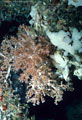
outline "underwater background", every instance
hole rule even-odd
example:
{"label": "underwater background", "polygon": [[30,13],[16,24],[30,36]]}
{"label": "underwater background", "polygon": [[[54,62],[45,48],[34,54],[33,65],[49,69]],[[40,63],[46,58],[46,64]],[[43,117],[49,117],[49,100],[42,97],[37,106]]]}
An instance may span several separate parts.
{"label": "underwater background", "polygon": [[[24,0],[1,0],[0,3],[0,120],[61,120],[59,119],[66,120],[82,120],[82,54],[82,1],[78,0],[72,0],[72,2],[69,0],[30,0],[32,1],[27,0],[23,1]],[[80,37],[76,37],[80,43],[81,48],[79,54],[77,48],[74,54],[68,53],[68,54],[63,52],[67,51],[58,47],[55,43],[51,42],[50,38],[52,38],[47,31],[48,29],[51,33],[51,35],[55,32],[64,31],[68,35],[66,39],[68,44],[68,36],[72,37],[73,32],[73,28],[78,29],[78,33]],[[63,62],[60,65],[56,60],[56,56],[54,62],[51,56],[56,54],[57,52],[64,56],[63,58],[67,60],[66,67],[67,65],[67,71],[64,71]],[[29,59],[33,54],[32,61]],[[72,47],[73,39],[70,43]],[[63,32],[60,37],[62,39]],[[64,44],[61,44],[62,48],[63,48]],[[61,61],[63,60],[59,58],[57,58]],[[34,49],[36,53],[33,53]],[[40,70],[40,66],[42,66],[41,68]],[[29,50],[26,49],[29,48]],[[31,69],[32,66],[32,71]]]}

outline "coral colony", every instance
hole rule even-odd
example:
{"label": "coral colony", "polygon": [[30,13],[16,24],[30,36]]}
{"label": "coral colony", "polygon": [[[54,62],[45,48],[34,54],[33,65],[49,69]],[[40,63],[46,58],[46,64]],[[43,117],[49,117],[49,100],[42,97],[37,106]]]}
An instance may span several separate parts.
{"label": "coral colony", "polygon": [[[1,116],[0,114],[0,119],[7,120],[5,119],[11,120],[14,116],[14,120],[15,120],[21,117],[25,119],[26,120],[27,118],[27,112],[29,109],[28,103],[32,103],[33,106],[35,106],[45,102],[45,96],[48,96],[54,99],[54,104],[58,105],[58,104],[62,99],[63,101],[63,95],[64,91],[68,91],[66,90],[72,91],[74,90],[73,86],[72,77],[73,75],[77,76],[81,81],[82,77],[82,44],[82,30],[77,28],[77,27],[70,26],[68,27],[70,28],[66,28],[65,23],[68,26],[67,21],[67,19],[64,20],[60,14],[60,18],[61,18],[58,22],[56,21],[53,22],[58,24],[54,25],[51,31],[52,22],[49,20],[48,11],[52,8],[48,8],[49,1],[47,4],[47,2],[39,1],[41,2],[36,2],[31,8],[30,16],[33,18],[28,22],[30,23],[30,27],[24,25],[20,25],[18,30],[17,37],[12,36],[10,39],[7,36],[2,42],[0,48],[0,110]],[[78,6],[82,6],[82,1],[80,0],[69,0],[68,2],[64,0],[59,0],[54,2],[54,4],[52,0],[50,2],[53,6],[53,10],[56,15],[56,9],[57,9],[61,7],[59,6],[63,6],[63,10],[65,9],[67,10],[67,14],[68,16],[68,11],[70,11],[71,7],[67,8],[66,8],[65,4],[69,5],[67,6],[73,6],[76,10]],[[21,100],[25,101],[24,105],[22,107],[21,104]],[[28,119],[29,120],[34,120],[34,116]],[[13,78],[11,73],[15,73],[15,77]],[[54,15],[51,14],[51,18],[54,19]],[[23,100],[22,96],[24,93],[25,92],[25,95]],[[23,113],[23,109],[25,110],[24,115]],[[22,90],[24,86],[25,91]]]}
{"label": "coral colony", "polygon": [[[2,48],[4,52],[4,55],[9,48],[10,52],[9,57],[7,52],[8,60],[9,63],[9,61],[11,62],[6,65],[11,66],[11,70],[12,69],[15,71],[21,70],[22,72],[20,75],[19,80],[23,83],[24,81],[27,85],[27,91],[26,96],[27,102],[32,102],[34,106],[35,104],[39,105],[41,100],[42,104],[45,100],[44,97],[45,96],[47,95],[53,97],[51,98],[55,98],[55,104],[59,104],[57,103],[62,100],[63,90],[65,90],[69,87],[68,83],[64,84],[62,79],[58,80],[55,80],[54,76],[55,76],[53,72],[52,71],[51,67],[50,67],[52,63],[50,59],[50,55],[52,51],[53,47],[43,36],[38,36],[37,44],[35,41],[35,38],[32,39],[29,28],[24,28],[24,26],[20,26],[20,28],[24,29],[23,31],[25,30],[24,34],[23,32],[20,32],[17,39],[13,37],[9,40],[8,39],[6,44],[6,40],[3,41],[4,45],[3,43]],[[10,67],[9,67],[7,73],[8,75],[10,71]],[[6,51],[3,49],[5,49],[4,46],[7,46]],[[35,34],[34,36],[36,36]],[[11,56],[12,54],[12,58]]]}

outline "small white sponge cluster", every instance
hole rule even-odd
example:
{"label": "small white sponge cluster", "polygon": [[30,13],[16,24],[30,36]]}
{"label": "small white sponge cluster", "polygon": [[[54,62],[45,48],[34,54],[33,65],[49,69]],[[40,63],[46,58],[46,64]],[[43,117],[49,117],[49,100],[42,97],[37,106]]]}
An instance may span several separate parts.
{"label": "small white sponge cluster", "polygon": [[[70,78],[69,77],[69,67],[73,65],[75,68],[73,72],[73,74],[77,76],[80,80],[82,77],[82,67],[81,63],[82,61],[81,57],[82,57],[81,55],[82,51],[82,31],[79,32],[76,28],[73,28],[71,34],[69,33],[71,32],[66,32],[62,30],[61,30],[58,32],[51,32],[48,30],[47,29],[46,33],[50,40],[52,44],[56,47],[57,47],[57,51],[53,54],[55,55],[51,55],[51,58],[55,61],[53,62],[56,68],[58,69],[57,72],[59,75],[60,76],[66,80],[67,82]],[[69,54],[71,57],[72,59],[73,57],[73,60],[68,58]]]}
{"label": "small white sponge cluster", "polygon": [[76,7],[82,6],[82,0],[68,0],[68,5],[72,5]]}
{"label": "small white sponge cluster", "polygon": [[65,52],[69,53],[76,57],[77,60],[77,56],[76,51],[78,52],[82,52],[82,43],[81,38],[82,40],[81,36],[82,38],[82,31],[78,32],[78,31],[75,27],[72,31],[72,37],[70,37],[70,33],[68,32],[64,32],[66,31],[61,30],[58,32],[51,32],[47,30],[46,33],[48,37],[49,37],[52,44],[56,46],[60,49],[66,50],[65,51]]}

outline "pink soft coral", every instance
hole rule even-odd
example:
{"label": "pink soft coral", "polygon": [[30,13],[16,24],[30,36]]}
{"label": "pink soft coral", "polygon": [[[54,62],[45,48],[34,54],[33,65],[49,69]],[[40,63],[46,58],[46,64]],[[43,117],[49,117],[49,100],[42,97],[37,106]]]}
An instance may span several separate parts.
{"label": "pink soft coral", "polygon": [[[65,90],[68,88],[70,88],[68,84],[70,83],[63,84],[63,80],[59,80],[57,76],[56,78],[55,71],[53,74],[51,67],[53,65],[51,60],[49,56],[50,56],[51,53],[53,53],[53,46],[46,40],[44,36],[38,35],[38,36],[31,32],[33,31],[31,30],[30,29],[30,28],[22,26],[19,28],[23,31],[18,34],[18,38],[12,37],[9,41],[8,39],[3,41],[2,48],[3,51],[5,51],[4,53],[6,56],[9,62],[9,65],[11,65],[11,69],[15,70],[22,70],[22,72],[19,79],[21,82],[25,82],[27,85],[27,91],[26,96],[27,102],[32,102],[34,106],[35,105],[40,103],[41,100],[42,104],[45,100],[44,98],[46,95],[51,97],[55,99],[55,104],[62,100],[63,92]],[[37,37],[38,38],[37,41],[36,43],[36,35]],[[7,41],[8,43],[8,44],[6,43]],[[33,35],[33,34],[34,34],[34,38]],[[9,52],[7,51],[10,50]],[[6,61],[5,64],[7,63]]]}
{"label": "pink soft coral", "polygon": [[18,35],[18,39],[16,45],[16,50],[13,51],[15,57],[14,61],[15,59],[14,67],[15,65],[15,70],[17,70],[21,69],[23,72],[20,77],[20,81],[23,82],[28,83],[28,89],[26,97],[27,98],[27,102],[31,102],[34,104],[32,105],[39,104],[41,100],[43,102],[45,101],[43,96],[47,95],[50,96],[54,98],[56,97],[55,102],[57,105],[57,102],[62,100],[63,89],[66,89],[66,87],[63,87],[62,91],[61,89],[61,85],[58,85],[55,80],[52,79],[52,75],[51,68],[50,69],[51,62],[49,56],[52,50],[52,46],[48,41],[47,42],[43,36],[38,36],[38,43],[36,44],[34,39],[31,39],[31,36],[28,35],[24,33],[22,33]]}

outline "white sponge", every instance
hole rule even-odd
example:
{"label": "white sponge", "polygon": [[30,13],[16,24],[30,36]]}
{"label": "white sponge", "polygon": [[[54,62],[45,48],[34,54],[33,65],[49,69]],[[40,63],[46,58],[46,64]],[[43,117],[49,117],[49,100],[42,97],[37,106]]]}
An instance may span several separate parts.
{"label": "white sponge", "polygon": [[72,5],[76,7],[81,6],[82,6],[82,0],[68,0],[68,5]]}

